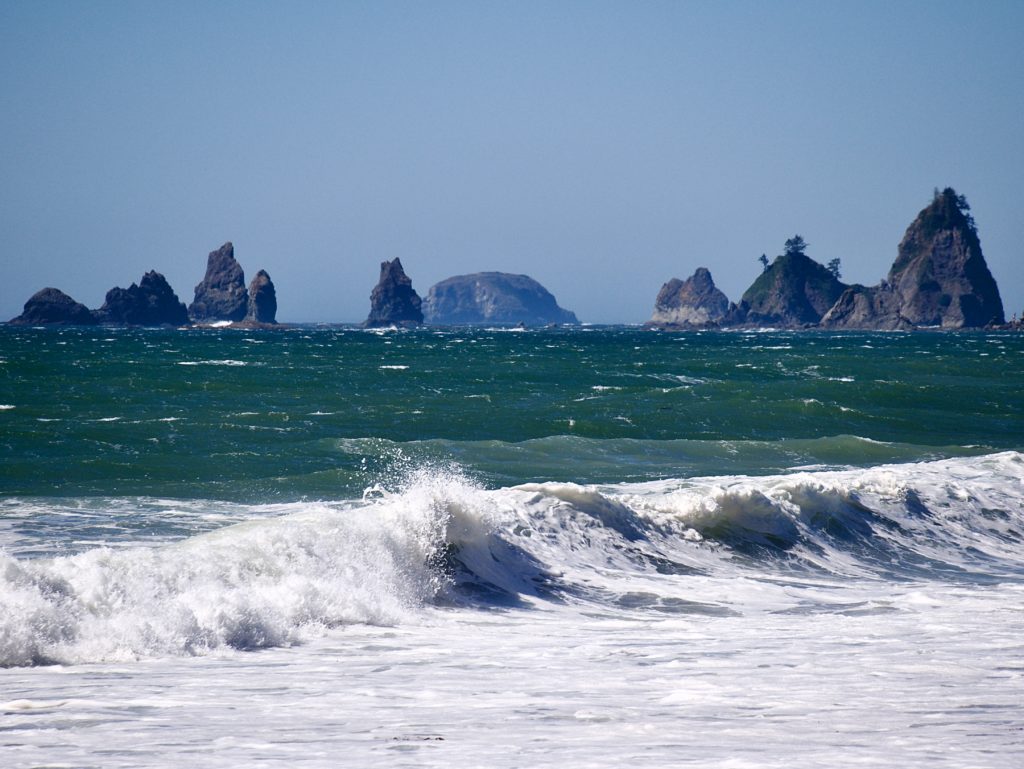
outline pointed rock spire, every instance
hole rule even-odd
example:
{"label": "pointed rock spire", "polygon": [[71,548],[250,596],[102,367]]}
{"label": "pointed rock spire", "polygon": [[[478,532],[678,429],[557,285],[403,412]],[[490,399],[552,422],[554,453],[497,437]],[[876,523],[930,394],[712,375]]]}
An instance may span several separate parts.
{"label": "pointed rock spire", "polygon": [[227,242],[216,250],[209,253],[205,277],[195,288],[195,299],[188,309],[191,320],[202,322],[215,321],[239,321],[246,317],[248,306],[248,295],[244,280],[244,272],[234,256],[234,250],[232,242]]}
{"label": "pointed rock spire", "polygon": [[413,288],[410,279],[405,273],[399,258],[381,263],[379,283],[372,289],[370,314],[363,325],[369,328],[396,325],[418,325],[423,323],[422,301]]}
{"label": "pointed rock spire", "polygon": [[275,324],[277,307],[276,293],[274,285],[266,271],[260,270],[253,279],[248,290],[248,311],[245,319],[247,322],[258,323]]}

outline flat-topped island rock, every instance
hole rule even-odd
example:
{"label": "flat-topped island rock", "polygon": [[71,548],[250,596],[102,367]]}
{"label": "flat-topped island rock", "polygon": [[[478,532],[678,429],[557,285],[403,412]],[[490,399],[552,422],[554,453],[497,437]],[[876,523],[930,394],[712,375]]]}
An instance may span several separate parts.
{"label": "flat-topped island rock", "polygon": [[487,324],[512,324],[535,325],[566,324],[575,325],[579,322],[574,313],[559,306],[554,296],[538,282],[528,276],[498,272],[482,272],[451,277],[432,286],[423,303],[425,322],[436,325]]}

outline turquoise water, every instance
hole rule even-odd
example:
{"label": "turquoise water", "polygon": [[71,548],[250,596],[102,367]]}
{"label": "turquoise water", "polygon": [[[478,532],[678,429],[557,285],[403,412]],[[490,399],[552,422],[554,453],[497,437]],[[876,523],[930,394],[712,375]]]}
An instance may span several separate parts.
{"label": "turquoise water", "polygon": [[862,467],[1024,448],[1024,335],[1006,334],[653,333],[631,328],[528,331],[424,329],[397,333],[310,327],[277,331],[0,328],[0,494],[7,496],[139,495],[263,502],[353,497],[422,463],[454,463],[489,488],[543,480],[607,483],[705,475],[773,473],[799,467]]}

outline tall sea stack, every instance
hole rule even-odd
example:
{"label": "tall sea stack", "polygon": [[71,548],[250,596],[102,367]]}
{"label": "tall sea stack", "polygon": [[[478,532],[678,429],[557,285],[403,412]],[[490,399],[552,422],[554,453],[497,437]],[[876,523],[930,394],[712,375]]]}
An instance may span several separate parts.
{"label": "tall sea stack", "polygon": [[965,198],[949,187],[940,192],[936,191],[931,203],[921,211],[907,230],[899,246],[897,258],[888,275],[888,283],[899,297],[901,315],[916,326],[939,326],[943,328],[980,327],[1005,322],[1003,306],[997,285],[986,264],[973,218]]}
{"label": "tall sea stack", "polygon": [[397,325],[419,325],[423,323],[422,301],[412,286],[411,280],[405,273],[399,258],[381,263],[379,283],[372,289],[370,314],[362,326],[369,328]]}
{"label": "tall sea stack", "polygon": [[277,308],[276,291],[268,273],[261,269],[253,279],[248,290],[248,308],[245,321],[253,323],[276,324],[276,314]]}
{"label": "tall sea stack", "polygon": [[189,317],[194,321],[200,322],[223,321],[242,321],[246,316],[249,302],[242,268],[235,258],[233,244],[228,241],[218,249],[209,253],[206,273],[204,279],[195,288],[195,299],[188,309]]}

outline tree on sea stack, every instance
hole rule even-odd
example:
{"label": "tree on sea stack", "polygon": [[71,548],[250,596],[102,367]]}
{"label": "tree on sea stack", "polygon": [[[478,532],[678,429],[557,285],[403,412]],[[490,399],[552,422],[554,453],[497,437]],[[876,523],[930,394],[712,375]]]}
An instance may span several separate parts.
{"label": "tree on sea stack", "polygon": [[784,253],[788,256],[799,255],[803,256],[809,244],[798,234],[785,241],[784,247],[785,249]]}
{"label": "tree on sea stack", "polygon": [[837,280],[841,280],[841,260],[838,258],[834,258],[827,263],[827,268]]}

